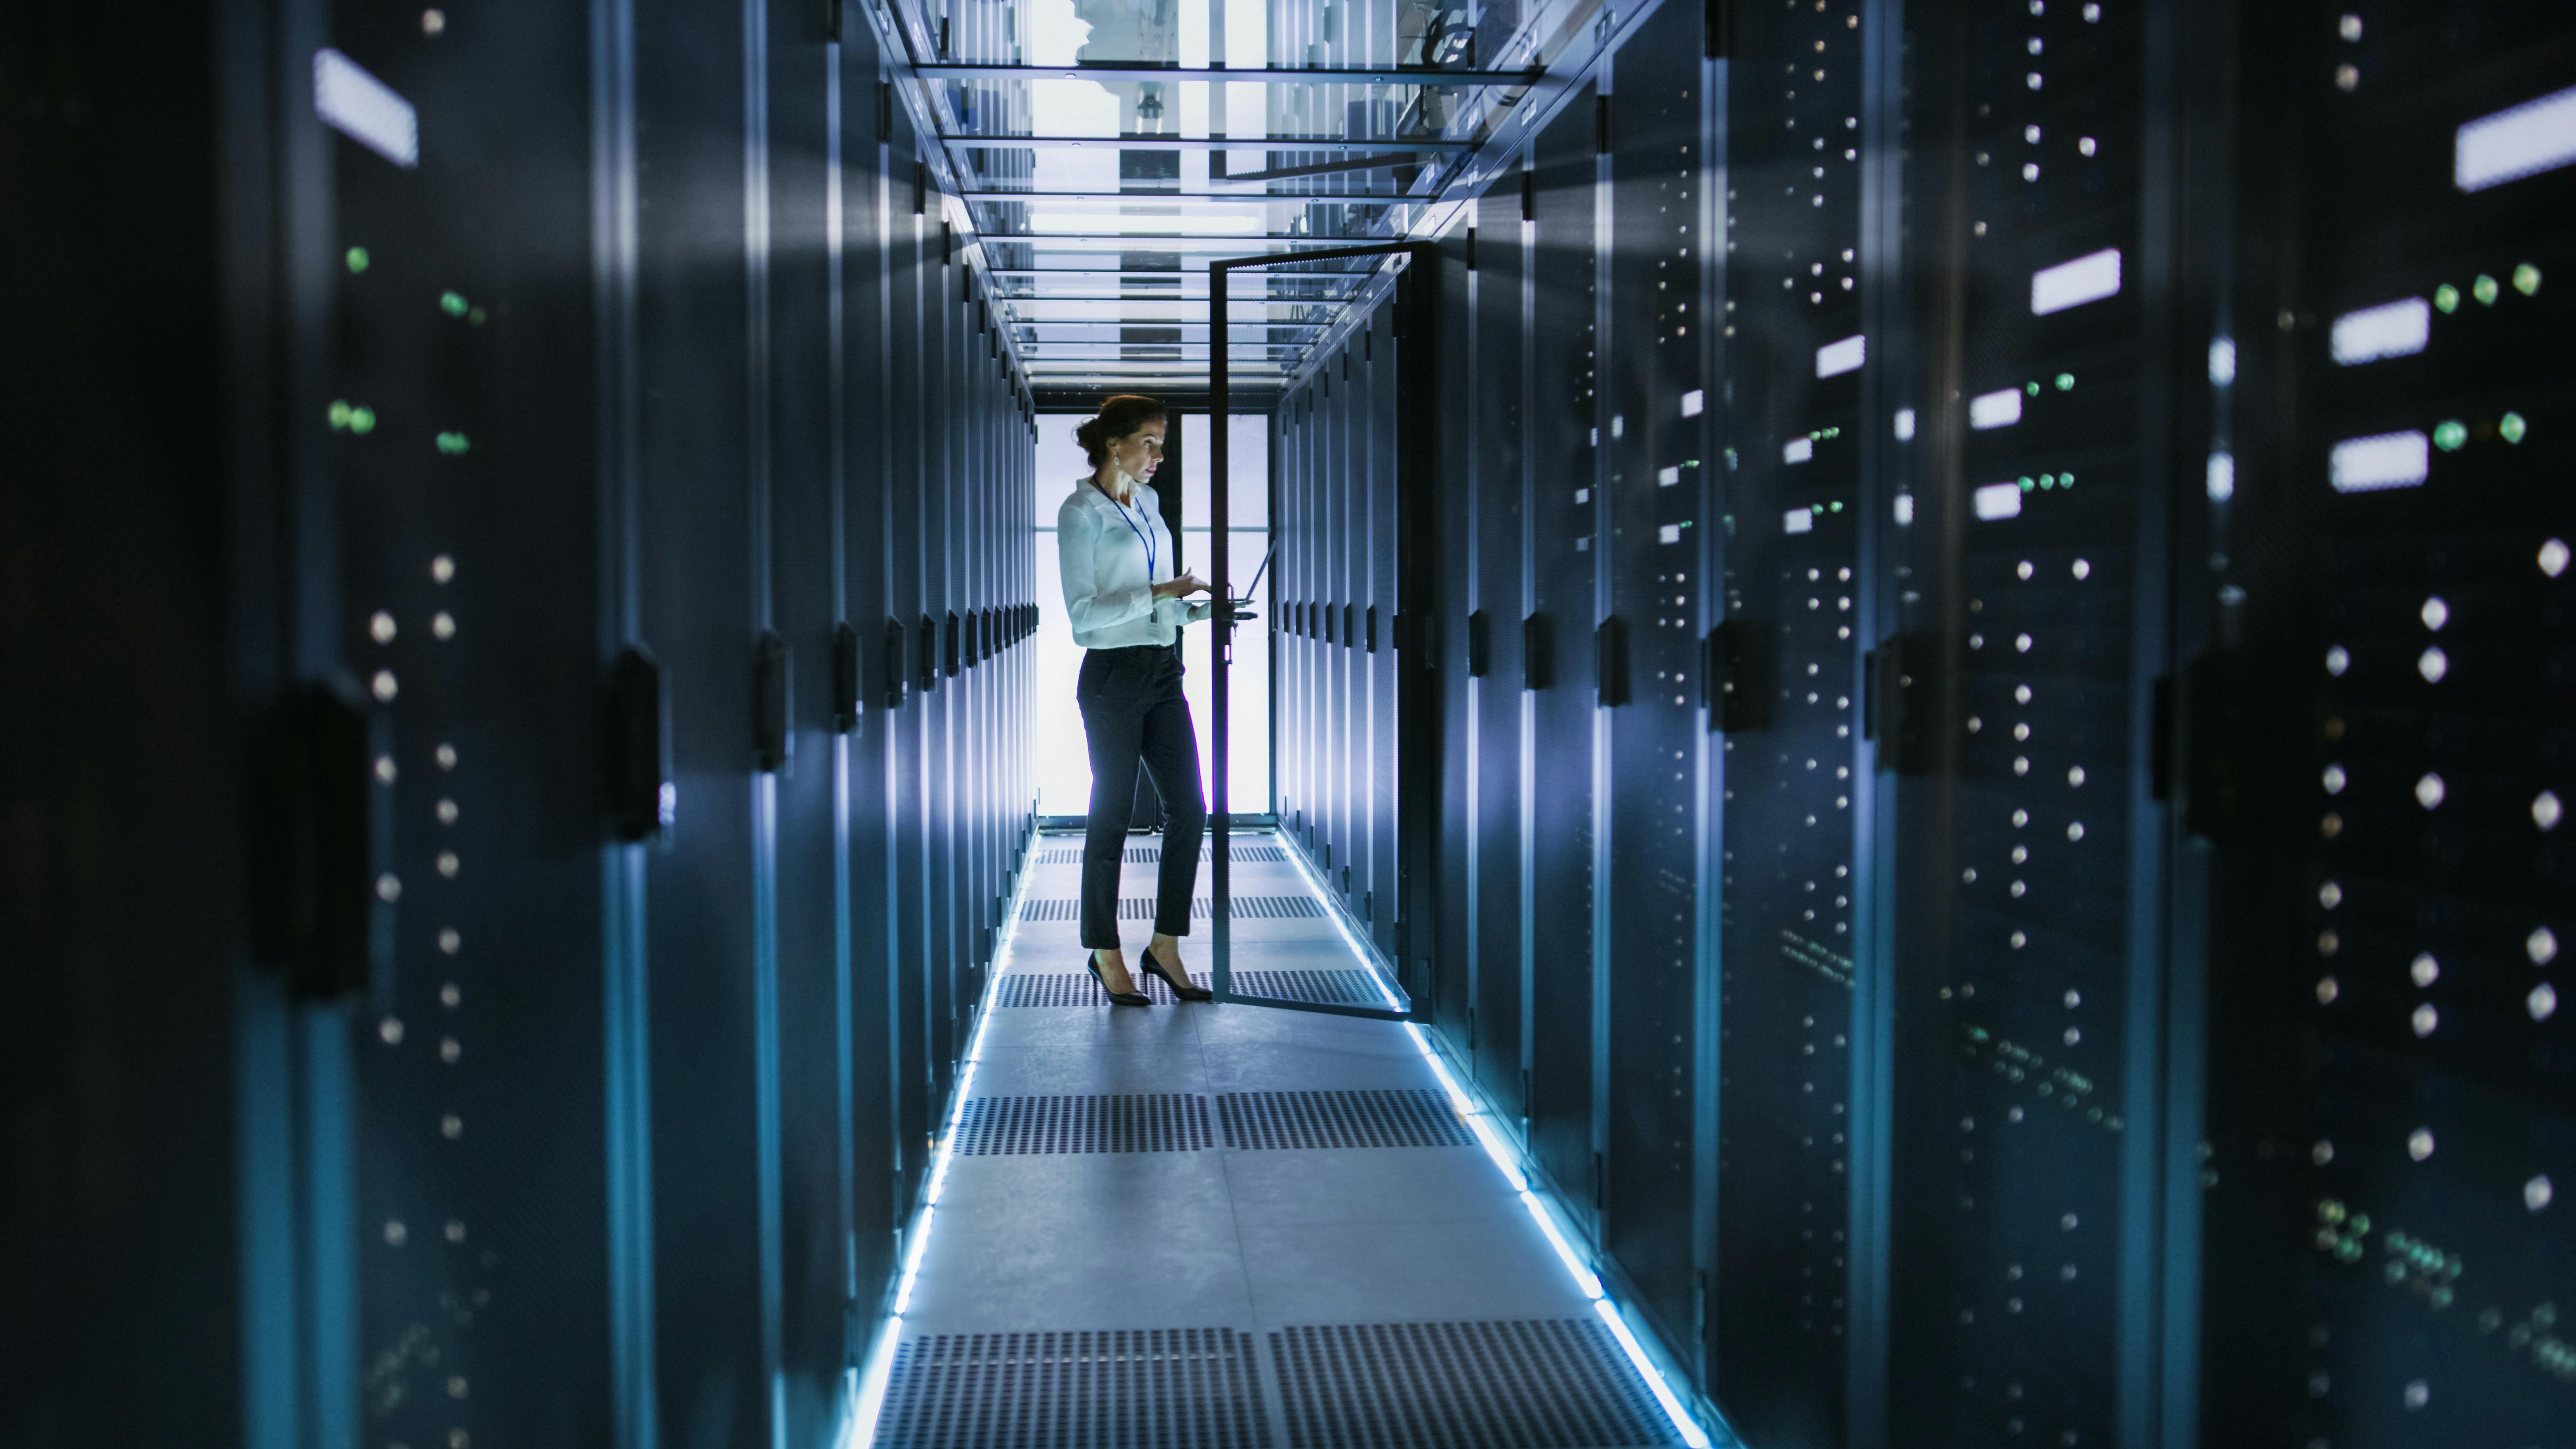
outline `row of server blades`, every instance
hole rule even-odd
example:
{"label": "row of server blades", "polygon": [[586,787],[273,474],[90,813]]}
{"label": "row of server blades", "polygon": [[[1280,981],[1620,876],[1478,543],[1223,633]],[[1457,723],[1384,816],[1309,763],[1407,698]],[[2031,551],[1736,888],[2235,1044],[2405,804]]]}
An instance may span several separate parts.
{"label": "row of server blades", "polygon": [[123,26],[57,27],[66,107],[118,123],[57,130],[21,201],[57,229],[8,349],[35,401],[4,522],[11,567],[5,700],[13,921],[54,964],[9,986],[11,1209],[24,1257],[0,1412],[12,1444],[824,1444],[847,1421],[849,1378],[878,1324],[1034,825],[1024,641],[1033,634],[1033,400],[923,164],[925,142],[859,10],[808,4],[432,8],[294,3],[201,7],[141,48]]}
{"label": "row of server blades", "polygon": [[[2576,1424],[2576,1349],[2557,1317],[2576,1280],[2556,1188],[2576,1171],[2576,1061],[2552,975],[2576,918],[2562,811],[2576,757],[2575,497],[2563,486],[2572,376],[2560,336],[2576,206],[2576,14],[2543,4],[1747,1],[1618,11],[1598,61],[1495,123],[1518,141],[1441,243],[1282,402],[1281,810],[1359,916],[1395,896],[1406,986],[1591,1234],[1611,1281],[1751,1445],[2544,1445]],[[1389,330],[1410,289],[1432,301],[1419,330]]]}

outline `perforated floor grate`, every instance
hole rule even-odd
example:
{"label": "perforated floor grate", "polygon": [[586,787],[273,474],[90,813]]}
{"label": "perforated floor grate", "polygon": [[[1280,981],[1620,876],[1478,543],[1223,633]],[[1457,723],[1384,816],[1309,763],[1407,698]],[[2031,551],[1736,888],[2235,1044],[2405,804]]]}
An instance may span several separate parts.
{"label": "perforated floor grate", "polygon": [[1367,972],[1351,970],[1245,970],[1231,972],[1230,986],[1236,994],[1291,1001],[1376,1006],[1386,1006],[1386,1000],[1374,988]]}
{"label": "perforated floor grate", "polygon": [[1294,1091],[1227,1093],[1217,1099],[1226,1146],[1244,1149],[1274,1149],[1474,1146],[1476,1141],[1442,1092],[1429,1089]]}
{"label": "perforated floor grate", "polygon": [[[1373,988],[1366,973],[1358,971],[1278,971],[1250,970],[1232,972],[1233,991],[1241,995],[1302,1002],[1382,1006],[1386,1001]],[[999,977],[993,1004],[998,1008],[1107,1006],[1107,1002],[1088,973],[1047,973],[1011,972]],[[1147,977],[1145,988],[1157,1004],[1169,1004],[1174,998],[1159,978]],[[1210,974],[1202,965],[1193,969],[1193,977],[1201,987],[1211,985]]]}
{"label": "perforated floor grate", "polygon": [[[1099,987],[1087,972],[1079,973],[1007,973],[998,980],[994,1004],[998,1007],[1057,1007],[1110,1006]],[[1156,1004],[1171,1004],[1175,998],[1159,978],[1145,977],[1144,988]],[[1202,977],[1205,973],[1193,972],[1194,977]]]}
{"label": "perforated floor grate", "polygon": [[[1283,848],[1276,846],[1235,847],[1230,853],[1232,861],[1257,863],[1286,863],[1287,857]],[[1038,852],[1037,864],[1069,865],[1082,863],[1082,847],[1046,847]],[[1131,864],[1160,862],[1160,846],[1131,846],[1124,850],[1124,862]]]}
{"label": "perforated floor grate", "polygon": [[1181,1151],[1205,1150],[1213,1146],[1205,1097],[1193,1094],[1121,1094],[1113,1095],[1003,1096],[970,1099],[962,1106],[954,1150],[961,1155],[1007,1155]]}
{"label": "perforated floor grate", "polygon": [[[1326,914],[1322,905],[1310,897],[1298,896],[1239,896],[1232,899],[1233,915],[1239,919],[1296,919],[1321,918]],[[1022,920],[1037,922],[1079,921],[1081,915],[1079,898],[1031,898],[1023,901]],[[1123,921],[1151,921],[1155,914],[1155,900],[1151,897],[1129,897],[1119,900],[1118,918]],[[1214,899],[1202,896],[1193,900],[1192,915],[1193,920],[1211,919]]]}
{"label": "perforated floor grate", "polygon": [[1224,1328],[1178,1329],[937,1335],[904,1341],[895,1352],[875,1444],[891,1449],[1263,1449],[1271,1443],[1251,1335]]}
{"label": "perforated floor grate", "polygon": [[1604,1325],[1589,1319],[1564,1319],[1291,1327],[1270,1332],[1270,1348],[1285,1407],[1290,1449],[1579,1449],[1682,1443]]}

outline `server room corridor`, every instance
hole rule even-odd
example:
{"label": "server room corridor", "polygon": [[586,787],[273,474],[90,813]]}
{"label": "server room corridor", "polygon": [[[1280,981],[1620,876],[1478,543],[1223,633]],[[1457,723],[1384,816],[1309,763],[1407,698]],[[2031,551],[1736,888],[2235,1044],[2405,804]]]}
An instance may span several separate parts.
{"label": "server room corridor", "polygon": [[[0,13],[0,407],[0,1446],[12,1449],[2576,1449],[2575,1047],[2556,985],[2576,913],[2564,802],[2576,782],[2576,6],[2527,0],[186,0],[153,13],[35,0]],[[1142,974],[1148,939],[1181,918],[1186,988]]]}

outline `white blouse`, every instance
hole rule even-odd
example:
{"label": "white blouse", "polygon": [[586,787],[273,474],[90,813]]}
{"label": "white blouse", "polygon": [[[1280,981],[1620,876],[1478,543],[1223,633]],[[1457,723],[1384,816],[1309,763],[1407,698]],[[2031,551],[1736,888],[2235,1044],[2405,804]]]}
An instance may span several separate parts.
{"label": "white blouse", "polygon": [[1120,505],[1084,475],[1060,508],[1057,527],[1060,570],[1067,612],[1076,644],[1088,649],[1172,645],[1181,624],[1207,619],[1210,604],[1179,599],[1154,600],[1151,585],[1175,578],[1173,543],[1153,488],[1135,481],[1131,503]]}

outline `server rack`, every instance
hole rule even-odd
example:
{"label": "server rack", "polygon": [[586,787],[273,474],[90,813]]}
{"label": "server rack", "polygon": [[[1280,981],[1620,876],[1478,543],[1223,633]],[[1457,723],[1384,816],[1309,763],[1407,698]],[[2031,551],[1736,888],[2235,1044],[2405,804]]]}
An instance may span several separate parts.
{"label": "server rack", "polygon": [[[945,307],[954,386],[890,407],[897,341],[928,323],[891,235],[909,225],[916,152],[863,23],[835,25],[819,6],[485,13],[300,4],[209,8],[167,55],[140,56],[106,29],[60,31],[75,86],[144,84],[204,230],[118,223],[140,266],[231,299],[176,312],[122,282],[65,294],[85,327],[120,341],[57,359],[65,403],[151,390],[208,399],[184,437],[118,448],[76,404],[43,417],[42,519],[11,504],[12,551],[43,538],[86,574],[113,538],[188,537],[190,556],[72,634],[106,683],[151,640],[192,639],[144,714],[188,724],[172,777],[102,813],[78,789],[24,790],[28,768],[78,781],[84,738],[51,733],[12,762],[39,835],[113,824],[113,838],[202,843],[202,892],[121,862],[82,888],[89,917],[184,911],[195,935],[183,951],[88,936],[154,1027],[114,1049],[55,1052],[19,1033],[54,1018],[11,1011],[31,1101],[80,1101],[81,1081],[156,1083],[172,1061],[220,1127],[167,1111],[157,1085],[116,1147],[131,1180],[61,1199],[26,1225],[72,1247],[29,1307],[68,1326],[60,1359],[11,1383],[5,1417],[87,1442],[231,1434],[259,1442],[652,1442],[659,1433],[816,1440],[832,1431],[899,1249],[934,1105],[930,1068],[954,1056],[920,951],[926,913],[889,874],[919,690],[879,631],[894,611],[920,612],[925,552],[955,558],[958,662],[981,716],[959,713],[949,767],[962,781],[939,839],[914,836],[974,872],[981,894],[1026,842],[1022,669],[1004,662],[1028,629],[1026,392],[968,305]],[[80,456],[133,509],[111,528],[62,514]],[[946,431],[945,520],[896,502],[921,496],[923,430]],[[67,718],[57,686],[13,670],[1,716]],[[123,187],[136,179],[130,133],[80,162]],[[119,1268],[145,1262],[162,1303],[115,1299]],[[53,182],[74,232],[108,212]],[[66,920],[51,883],[13,919]],[[960,902],[961,930],[994,923],[993,906]],[[186,1282],[188,1329],[171,1330],[172,1285]],[[184,1243],[187,1269],[137,1246]]]}

